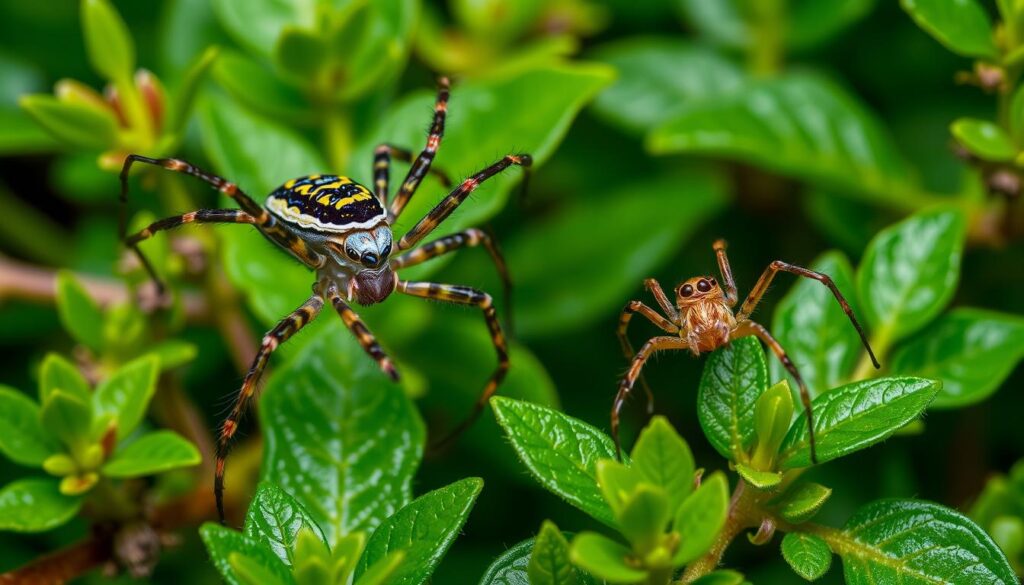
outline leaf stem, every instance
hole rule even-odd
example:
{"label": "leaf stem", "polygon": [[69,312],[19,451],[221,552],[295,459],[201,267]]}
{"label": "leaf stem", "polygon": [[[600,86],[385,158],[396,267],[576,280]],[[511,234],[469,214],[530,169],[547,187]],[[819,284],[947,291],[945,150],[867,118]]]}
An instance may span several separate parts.
{"label": "leaf stem", "polygon": [[750,8],[754,11],[754,19],[755,23],[752,36],[753,40],[748,55],[748,61],[751,72],[759,76],[768,77],[781,70],[784,50],[785,18],[785,8],[783,0],[762,0],[750,4]]}
{"label": "leaf stem", "polygon": [[325,110],[324,122],[326,149],[331,170],[337,173],[343,173],[348,166],[353,141],[351,120],[347,111],[332,105]]}
{"label": "leaf stem", "polygon": [[718,535],[709,552],[687,566],[681,578],[681,583],[691,583],[698,578],[711,572],[720,564],[726,550],[733,540],[737,536],[746,529],[760,525],[760,517],[764,515],[757,505],[757,495],[754,490],[747,490],[744,480],[740,479],[731,497],[728,514],[725,525]]}

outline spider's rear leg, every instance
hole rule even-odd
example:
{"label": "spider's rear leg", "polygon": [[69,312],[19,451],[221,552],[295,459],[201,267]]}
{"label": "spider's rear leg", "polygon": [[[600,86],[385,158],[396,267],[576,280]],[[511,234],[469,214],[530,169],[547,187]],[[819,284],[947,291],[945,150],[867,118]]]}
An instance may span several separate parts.
{"label": "spider's rear leg", "polygon": [[781,345],[764,326],[749,320],[744,320],[735,327],[730,336],[730,340],[732,340],[751,335],[755,336],[767,345],[798,384],[801,401],[803,405],[808,427],[811,464],[817,464],[816,441],[810,395],[807,387],[797,368],[790,359]]}
{"label": "spider's rear leg", "polygon": [[620,412],[636,380],[639,376],[648,358],[658,351],[673,349],[689,349],[688,342],[677,336],[659,336],[648,340],[634,357],[629,370],[621,382],[611,411],[611,432],[615,443],[617,459],[621,460],[621,445],[619,433]]}
{"label": "spider's rear leg", "polygon": [[461,423],[441,439],[433,444],[432,449],[441,448],[463,432],[479,417],[505,377],[509,367],[509,360],[507,343],[498,320],[491,295],[479,290],[464,286],[419,282],[410,282],[400,280],[396,290],[408,295],[458,304],[478,306],[482,311],[497,355],[497,366],[476,402],[470,415]]}
{"label": "spider's rear leg", "polygon": [[[674,324],[640,301],[632,300],[621,311],[617,333],[621,347],[627,360],[633,360],[635,354],[627,334],[629,324],[634,314],[639,313],[666,332],[671,334],[678,333],[679,328]],[[647,407],[647,414],[653,414],[654,402],[653,394],[642,371],[639,376],[639,380],[648,400]]]}
{"label": "spider's rear leg", "polygon": [[251,400],[255,395],[258,383],[273,351],[318,315],[323,306],[323,301],[319,295],[313,295],[301,306],[281,321],[265,335],[250,369],[246,375],[233,407],[222,425],[216,451],[216,463],[214,485],[215,496],[219,519],[223,524],[225,520],[223,497],[226,458],[230,450],[232,439],[237,431],[240,419],[246,411]]}

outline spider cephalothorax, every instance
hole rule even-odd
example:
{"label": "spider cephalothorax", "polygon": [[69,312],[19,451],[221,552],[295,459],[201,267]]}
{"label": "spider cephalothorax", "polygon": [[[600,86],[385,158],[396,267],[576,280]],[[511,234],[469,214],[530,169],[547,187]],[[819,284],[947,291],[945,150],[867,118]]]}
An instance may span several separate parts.
{"label": "spider cephalothorax", "polygon": [[[485,181],[512,166],[530,167],[532,160],[528,154],[510,154],[464,180],[395,243],[391,228],[426,174],[433,171],[446,186],[451,186],[445,175],[430,168],[443,134],[449,92],[447,80],[442,77],[427,145],[414,160],[410,151],[384,144],[375,149],[373,192],[348,177],[333,175],[312,175],[287,181],[269,195],[263,207],[255,202],[235,184],[178,159],[155,159],[129,154],[121,171],[122,202],[126,204],[129,170],[136,161],[191,175],[207,182],[238,203],[240,209],[199,210],[156,222],[125,240],[162,291],[162,285],[137,244],[157,232],[188,223],[248,223],[316,273],[313,296],[266,334],[239,392],[237,400],[223,424],[218,442],[215,483],[218,512],[223,521],[223,483],[225,460],[240,419],[254,395],[257,383],[274,350],[317,316],[327,302],[331,305],[365,350],[386,374],[397,380],[398,371],[348,302],[354,300],[362,306],[382,302],[395,292],[413,296],[478,307],[483,313],[499,362],[476,403],[472,413],[448,438],[466,428],[479,414],[504,378],[508,368],[508,348],[490,295],[470,287],[400,280],[398,271],[463,247],[485,246],[509,290],[506,266],[493,240],[483,231],[472,228],[417,246]],[[405,178],[390,203],[388,189],[391,156],[412,164]]]}
{"label": "spider cephalothorax", "polygon": [[[817,280],[829,288],[858,332],[864,345],[876,368],[880,367],[865,336],[848,304],[830,277],[824,274],[777,260],[769,265],[735,315],[733,309],[738,300],[736,287],[726,253],[725,240],[717,240],[714,245],[723,285],[710,276],[700,276],[689,279],[676,286],[676,301],[674,307],[656,280],[645,279],[645,286],[652,294],[667,318],[640,301],[630,301],[621,313],[618,334],[625,356],[632,360],[629,370],[621,382],[612,410],[611,427],[617,451],[620,447],[618,431],[621,409],[636,380],[640,379],[648,398],[649,411],[652,403],[652,393],[642,376],[642,368],[651,354],[663,350],[688,350],[695,355],[715,350],[738,338],[754,335],[769,347],[797,382],[809,428],[811,459],[816,463],[816,449],[809,393],[801,375],[784,350],[765,327],[749,319],[777,272],[787,272]],[[635,355],[625,332],[634,313],[639,313],[670,335],[651,338]]]}

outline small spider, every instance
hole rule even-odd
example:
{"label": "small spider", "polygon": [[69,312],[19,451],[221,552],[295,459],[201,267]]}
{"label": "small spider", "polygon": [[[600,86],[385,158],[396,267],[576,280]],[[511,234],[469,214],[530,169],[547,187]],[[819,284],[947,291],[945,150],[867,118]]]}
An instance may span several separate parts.
{"label": "small spider", "polygon": [[[812,462],[817,463],[816,448],[809,392],[803,379],[783,348],[765,327],[748,319],[778,272],[787,272],[817,280],[829,288],[857,331],[875,367],[880,367],[861,327],[846,300],[828,275],[777,260],[769,264],[735,316],[732,309],[738,301],[737,291],[726,252],[726,242],[718,239],[713,245],[725,289],[711,276],[694,277],[682,282],[676,289],[676,305],[672,305],[658,282],[648,278],[644,283],[668,318],[664,317],[640,301],[630,301],[622,311],[617,332],[624,354],[633,361],[621,383],[611,412],[611,427],[617,453],[622,458],[618,429],[621,409],[636,380],[640,378],[648,399],[648,411],[651,411],[653,396],[641,372],[648,358],[655,352],[663,350],[690,350],[695,356],[728,345],[732,340],[751,335],[755,336],[767,345],[797,382],[808,425]],[[671,335],[652,338],[635,354],[626,334],[631,318],[637,312]]]}
{"label": "small spider", "polygon": [[[494,262],[508,292],[509,280],[505,262],[491,236],[479,229],[471,228],[413,248],[453,213],[481,183],[514,165],[527,168],[533,163],[530,154],[511,154],[464,180],[397,242],[398,255],[392,258],[393,244],[392,227],[430,168],[443,135],[449,89],[448,79],[441,78],[431,127],[425,148],[414,160],[410,151],[383,144],[375,150],[373,192],[347,177],[332,175],[311,175],[287,181],[269,195],[262,207],[233,183],[178,159],[155,159],[133,154],[127,157],[120,176],[122,209],[127,203],[128,172],[135,161],[198,177],[237,202],[240,209],[199,210],[161,220],[124,239],[126,246],[134,251],[160,291],[164,287],[137,245],[157,232],[189,223],[240,223],[249,224],[316,273],[312,296],[265,335],[230,412],[222,424],[217,448],[214,487],[219,518],[224,521],[223,493],[225,462],[240,419],[248,406],[272,352],[318,315],[326,302],[332,306],[369,356],[376,360],[381,370],[396,381],[399,373],[350,304],[353,299],[362,306],[382,302],[395,291],[417,297],[479,307],[483,313],[499,362],[468,418],[440,442],[444,443],[472,424],[504,378],[509,367],[507,345],[490,294],[465,286],[399,280],[396,270],[413,266],[463,247],[484,246]],[[394,199],[388,204],[389,167],[391,156],[412,164]],[[434,171],[447,188],[452,186],[444,174]]]}

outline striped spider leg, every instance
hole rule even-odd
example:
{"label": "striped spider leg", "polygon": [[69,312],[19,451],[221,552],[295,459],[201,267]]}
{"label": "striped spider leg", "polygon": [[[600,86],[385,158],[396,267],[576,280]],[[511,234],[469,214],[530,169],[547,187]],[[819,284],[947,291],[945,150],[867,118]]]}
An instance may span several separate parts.
{"label": "striped spider leg", "polygon": [[[214,486],[218,515],[224,522],[224,483],[226,460],[241,420],[256,395],[258,385],[274,351],[319,315],[328,302],[371,359],[393,380],[400,378],[397,369],[350,303],[369,305],[382,302],[395,292],[459,304],[474,305],[482,309],[498,358],[498,366],[488,381],[472,414],[448,438],[467,427],[480,413],[508,371],[508,350],[490,295],[468,287],[401,281],[395,272],[464,247],[482,246],[488,251],[507,287],[509,280],[506,264],[491,236],[474,227],[417,247],[418,243],[444,221],[483,182],[511,166],[527,167],[532,163],[529,154],[509,155],[460,183],[401,239],[396,248],[404,253],[392,258],[393,244],[392,225],[416,191],[423,177],[432,172],[448,187],[447,176],[430,168],[443,134],[449,92],[447,79],[441,78],[428,143],[415,158],[407,150],[385,144],[376,149],[373,170],[374,192],[346,176],[316,174],[289,180],[269,194],[262,206],[256,203],[235,184],[179,159],[155,159],[133,154],[127,157],[121,174],[122,236],[128,188],[127,180],[132,163],[141,162],[199,178],[238,202],[239,209],[200,210],[161,220],[124,239],[162,291],[163,285],[138,245],[158,232],[189,223],[224,223],[249,224],[316,274],[313,295],[266,334],[220,429],[216,452]],[[407,175],[388,206],[388,184],[391,158],[411,162]]]}
{"label": "striped spider leg", "polygon": [[[767,267],[736,314],[732,310],[738,301],[737,290],[728,259],[725,240],[718,240],[713,245],[722,280],[721,286],[712,276],[700,276],[688,279],[676,286],[676,301],[674,307],[656,281],[649,279],[644,282],[667,317],[636,299],[628,303],[621,313],[618,330],[620,341],[631,365],[621,382],[611,410],[611,430],[615,442],[617,455],[621,458],[619,433],[620,411],[649,357],[658,351],[673,350],[687,350],[695,355],[716,350],[741,337],[755,336],[767,346],[797,382],[808,426],[812,464],[817,462],[816,443],[809,391],[801,375],[780,344],[765,327],[751,320],[750,316],[778,272],[786,272],[816,280],[828,287],[857,331],[875,367],[880,367],[862,328],[842,294],[828,275],[776,260]],[[639,314],[670,335],[651,338],[634,356],[626,334],[628,326],[634,314]]]}

